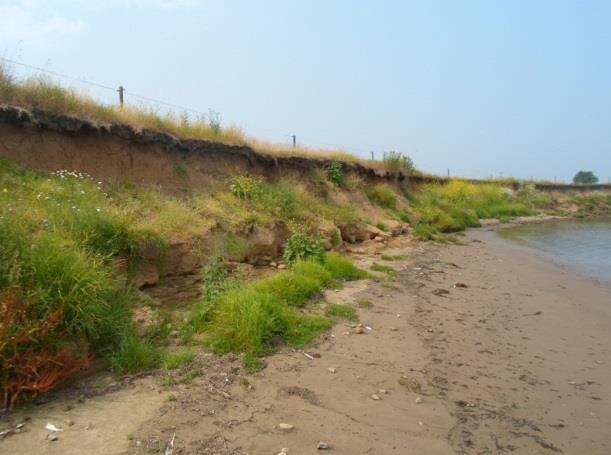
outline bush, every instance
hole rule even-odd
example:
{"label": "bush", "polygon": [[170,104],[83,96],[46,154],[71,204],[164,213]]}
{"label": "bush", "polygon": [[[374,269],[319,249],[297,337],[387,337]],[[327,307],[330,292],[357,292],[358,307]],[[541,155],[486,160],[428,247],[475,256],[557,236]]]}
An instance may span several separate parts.
{"label": "bush", "polygon": [[337,162],[332,162],[327,169],[327,176],[328,180],[335,184],[337,186],[341,186],[344,182],[344,173],[343,168],[341,163]]}
{"label": "bush", "polygon": [[412,159],[408,156],[400,152],[392,151],[384,152],[383,157],[383,163],[386,169],[390,171],[396,171],[403,170],[408,172],[412,172],[416,169]]}
{"label": "bush", "polygon": [[313,239],[305,233],[294,233],[288,240],[284,248],[283,258],[288,264],[293,264],[299,261],[312,258],[312,259],[321,260],[324,253],[323,241]]}

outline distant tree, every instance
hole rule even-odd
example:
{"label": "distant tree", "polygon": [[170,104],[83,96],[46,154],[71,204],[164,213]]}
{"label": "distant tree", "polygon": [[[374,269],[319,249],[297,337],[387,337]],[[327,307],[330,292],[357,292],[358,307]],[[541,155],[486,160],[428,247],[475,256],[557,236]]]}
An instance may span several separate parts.
{"label": "distant tree", "polygon": [[579,171],[575,176],[573,180],[574,184],[595,184],[600,180],[590,171]]}

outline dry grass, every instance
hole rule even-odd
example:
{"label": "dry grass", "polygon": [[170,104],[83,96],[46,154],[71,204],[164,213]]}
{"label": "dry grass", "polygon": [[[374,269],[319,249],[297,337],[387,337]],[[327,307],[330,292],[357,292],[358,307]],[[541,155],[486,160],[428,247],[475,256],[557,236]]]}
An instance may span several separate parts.
{"label": "dry grass", "polygon": [[181,115],[170,112],[163,114],[156,110],[143,107],[104,105],[87,95],[59,85],[50,78],[38,76],[20,80],[14,77],[10,69],[0,63],[0,102],[27,108],[37,108],[98,122],[128,124],[136,128],[153,128],[168,133],[183,139],[194,139],[215,141],[230,144],[250,146],[259,153],[277,156],[297,156],[326,159],[350,163],[359,163],[368,167],[381,168],[383,163],[363,159],[342,150],[309,148],[304,146],[293,147],[287,144],[277,144],[252,138],[235,126],[217,128],[204,118],[196,119],[188,119]]}

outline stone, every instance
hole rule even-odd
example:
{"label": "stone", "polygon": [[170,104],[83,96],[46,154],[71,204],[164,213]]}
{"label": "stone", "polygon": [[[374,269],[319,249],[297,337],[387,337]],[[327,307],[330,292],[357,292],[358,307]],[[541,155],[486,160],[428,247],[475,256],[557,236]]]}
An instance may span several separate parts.
{"label": "stone", "polygon": [[57,441],[58,439],[58,438],[57,434],[53,433],[51,433],[47,435],[47,439],[50,441]]}
{"label": "stone", "polygon": [[423,401],[421,397],[417,397],[415,401],[416,404],[420,404],[424,402]]}
{"label": "stone", "polygon": [[371,399],[376,400],[376,401],[381,400],[380,396],[376,394],[372,394],[370,397]]}
{"label": "stone", "polygon": [[328,371],[333,374],[336,373],[336,369],[334,368],[330,368],[332,367],[328,368]]}
{"label": "stone", "polygon": [[286,269],[286,264],[279,264],[277,268],[281,270],[284,269]]}
{"label": "stone", "polygon": [[330,449],[330,445],[328,443],[321,441],[319,441],[317,445],[317,450],[326,450]]}
{"label": "stone", "polygon": [[294,429],[294,425],[286,423],[280,423],[278,426],[279,429],[285,431],[290,431]]}

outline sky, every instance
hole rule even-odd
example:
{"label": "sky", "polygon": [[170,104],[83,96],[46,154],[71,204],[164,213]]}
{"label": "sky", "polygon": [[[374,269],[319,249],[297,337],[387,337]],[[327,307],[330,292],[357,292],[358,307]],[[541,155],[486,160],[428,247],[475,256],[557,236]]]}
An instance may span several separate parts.
{"label": "sky", "polygon": [[[0,56],[112,87],[123,85],[128,92],[126,102],[133,103],[128,91],[206,112],[211,109],[220,113],[223,125],[236,125],[257,138],[288,143],[293,133],[301,145],[326,148],[339,147],[366,158],[393,149],[410,155],[420,169],[429,172],[478,178],[494,176],[570,180],[578,170],[591,170],[605,183],[611,175],[611,1],[521,0],[429,0],[425,1],[391,0],[121,0],[89,1],[0,0]],[[88,94],[115,103],[116,93],[89,87]],[[86,90],[80,82],[58,79],[62,83]],[[14,67],[19,75],[33,72]]]}

